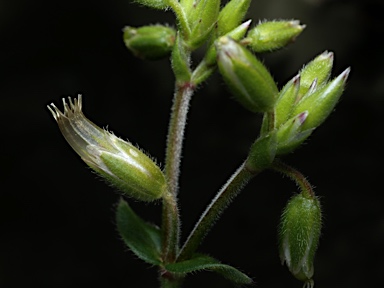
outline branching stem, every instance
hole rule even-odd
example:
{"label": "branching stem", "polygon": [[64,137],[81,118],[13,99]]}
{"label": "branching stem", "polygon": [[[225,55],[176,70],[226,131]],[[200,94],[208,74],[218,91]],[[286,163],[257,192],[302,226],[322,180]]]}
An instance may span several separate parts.
{"label": "branching stem", "polygon": [[206,235],[220,216],[242,189],[252,178],[258,174],[250,171],[245,167],[245,162],[244,162],[221,189],[203,213],[190,234],[182,248],[177,259],[177,261],[188,259],[196,250]]}

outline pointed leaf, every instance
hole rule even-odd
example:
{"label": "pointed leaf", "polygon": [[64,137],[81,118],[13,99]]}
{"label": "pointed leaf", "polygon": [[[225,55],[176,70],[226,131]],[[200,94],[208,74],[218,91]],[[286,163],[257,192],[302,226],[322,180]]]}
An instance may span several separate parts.
{"label": "pointed leaf", "polygon": [[158,265],[161,263],[160,248],[161,250],[161,240],[160,229],[154,225],[146,222],[139,217],[131,208],[126,201],[121,199],[118,205],[116,213],[116,219],[118,231],[127,246],[141,259],[148,263]]}
{"label": "pointed leaf", "polygon": [[178,274],[186,274],[203,270],[213,271],[220,274],[224,277],[233,282],[239,284],[252,284],[253,280],[249,277],[235,268],[231,266],[224,264],[220,263],[220,261],[205,255],[199,254],[191,259],[176,263],[169,264],[165,265],[166,270],[173,273]]}

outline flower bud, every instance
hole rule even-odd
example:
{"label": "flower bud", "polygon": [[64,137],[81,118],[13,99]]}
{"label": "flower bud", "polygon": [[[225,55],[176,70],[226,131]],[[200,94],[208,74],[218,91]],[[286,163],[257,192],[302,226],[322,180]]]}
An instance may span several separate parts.
{"label": "flower bud", "polygon": [[224,7],[220,12],[218,18],[218,37],[226,34],[237,27],[241,22],[244,18],[247,12],[250,5],[251,0],[230,0]]}
{"label": "flower bud", "polygon": [[123,31],[123,36],[126,47],[136,56],[140,58],[150,60],[154,60],[161,59],[170,55],[175,42],[176,33],[173,28],[160,25],[154,25],[150,26],[145,26],[138,28],[129,27],[125,27]]}
{"label": "flower bud", "polygon": [[297,98],[301,99],[308,91],[313,85],[316,78],[316,85],[321,86],[328,81],[329,77],[330,77],[333,65],[334,55],[332,52],[325,51],[310,62],[306,65],[304,67],[299,73],[301,78],[300,84],[299,97]]}
{"label": "flower bud", "polygon": [[167,0],[135,0],[133,1],[139,4],[150,8],[159,9],[168,9]]}
{"label": "flower bud", "polygon": [[216,22],[220,7],[220,0],[195,0],[192,8],[187,16],[191,29],[191,34],[187,43],[187,44],[192,50],[196,49],[202,45],[208,38]]}
{"label": "flower bud", "polygon": [[298,279],[307,283],[308,286],[313,286],[313,282],[312,278],[314,273],[314,265],[313,267],[314,258],[320,236],[322,223],[321,209],[319,201],[316,197],[306,197],[301,194],[297,194],[290,199],[282,214],[279,230],[279,248],[281,262],[286,264],[291,273]]}
{"label": "flower bud", "polygon": [[271,75],[266,68],[252,53],[229,37],[223,36],[216,43],[219,70],[222,75],[224,80],[231,90],[234,95],[235,99],[239,102],[246,108],[253,112],[265,112],[270,111],[273,109],[278,91],[276,84]]}
{"label": "flower bud", "polygon": [[300,22],[296,20],[292,20],[290,21],[271,21],[263,22],[259,24],[254,28],[250,30],[245,41],[253,51],[258,52],[265,52],[274,50],[279,49],[293,42],[296,38],[304,29],[306,25],[300,25]]}
{"label": "flower bud", "polygon": [[322,86],[317,88],[311,89],[309,91],[297,104],[294,109],[292,115],[296,115],[305,111],[309,113],[307,118],[302,126],[302,130],[312,129],[318,127],[329,115],[333,110],[343,92],[344,88],[350,72],[350,68],[348,68],[333,80]]}
{"label": "flower bud", "polygon": [[98,127],[84,116],[82,112],[82,99],[80,94],[78,98],[73,100],[69,97],[69,106],[63,98],[64,110],[64,114],[52,103],[48,108],[57,122],[64,137],[77,154],[81,157],[83,161],[108,182],[119,189],[127,195],[138,200],[147,201],[152,201],[161,197],[166,190],[166,183],[165,178],[161,170],[151,159],[140,150],[130,143],[122,140],[111,133]]}

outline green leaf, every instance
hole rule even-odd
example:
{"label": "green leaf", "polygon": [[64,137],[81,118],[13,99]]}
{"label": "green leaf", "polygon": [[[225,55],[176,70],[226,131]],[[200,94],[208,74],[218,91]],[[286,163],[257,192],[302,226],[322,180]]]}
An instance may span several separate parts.
{"label": "green leaf", "polygon": [[136,255],[141,259],[150,264],[159,265],[161,262],[160,249],[161,251],[161,240],[160,229],[154,225],[146,222],[139,217],[131,208],[126,201],[121,199],[118,205],[116,213],[116,219],[118,231],[125,243],[132,251]]}
{"label": "green leaf", "polygon": [[191,259],[175,263],[165,265],[165,269],[170,272],[177,274],[186,274],[195,272],[203,270],[213,271],[220,274],[224,277],[233,282],[237,284],[252,284],[253,280],[249,277],[235,268],[231,266],[224,264],[220,263],[220,261],[206,255],[198,254]]}

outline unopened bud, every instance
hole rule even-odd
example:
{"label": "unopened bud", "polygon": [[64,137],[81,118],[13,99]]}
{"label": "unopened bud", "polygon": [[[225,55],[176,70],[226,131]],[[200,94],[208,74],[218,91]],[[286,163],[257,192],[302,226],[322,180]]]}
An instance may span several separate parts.
{"label": "unopened bud", "polygon": [[57,122],[64,137],[70,145],[86,164],[111,184],[129,196],[141,201],[152,201],[161,197],[166,190],[166,183],[165,178],[160,168],[146,155],[139,149],[130,143],[119,138],[107,131],[100,128],[86,118],[82,112],[82,99],[80,94],[78,98],[73,100],[69,97],[69,106],[63,98],[64,110],[64,114],[52,103],[48,108]]}
{"label": "unopened bud", "polygon": [[279,233],[279,243],[280,257],[282,264],[286,264],[290,272],[298,279],[305,282],[308,287],[313,286],[314,262],[315,253],[317,249],[321,231],[322,222],[321,209],[319,201],[316,197],[306,197],[301,194],[297,194],[290,199],[282,214]]}
{"label": "unopened bud", "polygon": [[293,42],[296,38],[304,29],[306,25],[300,25],[300,22],[296,20],[292,20],[290,21],[271,21],[263,22],[259,24],[254,28],[250,30],[247,36],[245,41],[252,50],[256,52],[266,52],[271,51],[282,48],[289,44]]}
{"label": "unopened bud", "polygon": [[216,46],[218,59],[218,66],[224,80],[231,90],[236,100],[242,104],[246,108],[253,112],[265,112],[270,111],[273,109],[278,91],[276,84],[268,70],[252,53],[229,37],[223,36],[216,42]]}
{"label": "unopened bud", "polygon": [[175,43],[176,33],[173,28],[161,25],[152,25],[150,26],[144,26],[139,28],[127,27],[124,28],[123,33],[124,42],[127,48],[136,56],[143,59],[152,60],[157,60],[169,56]]}

